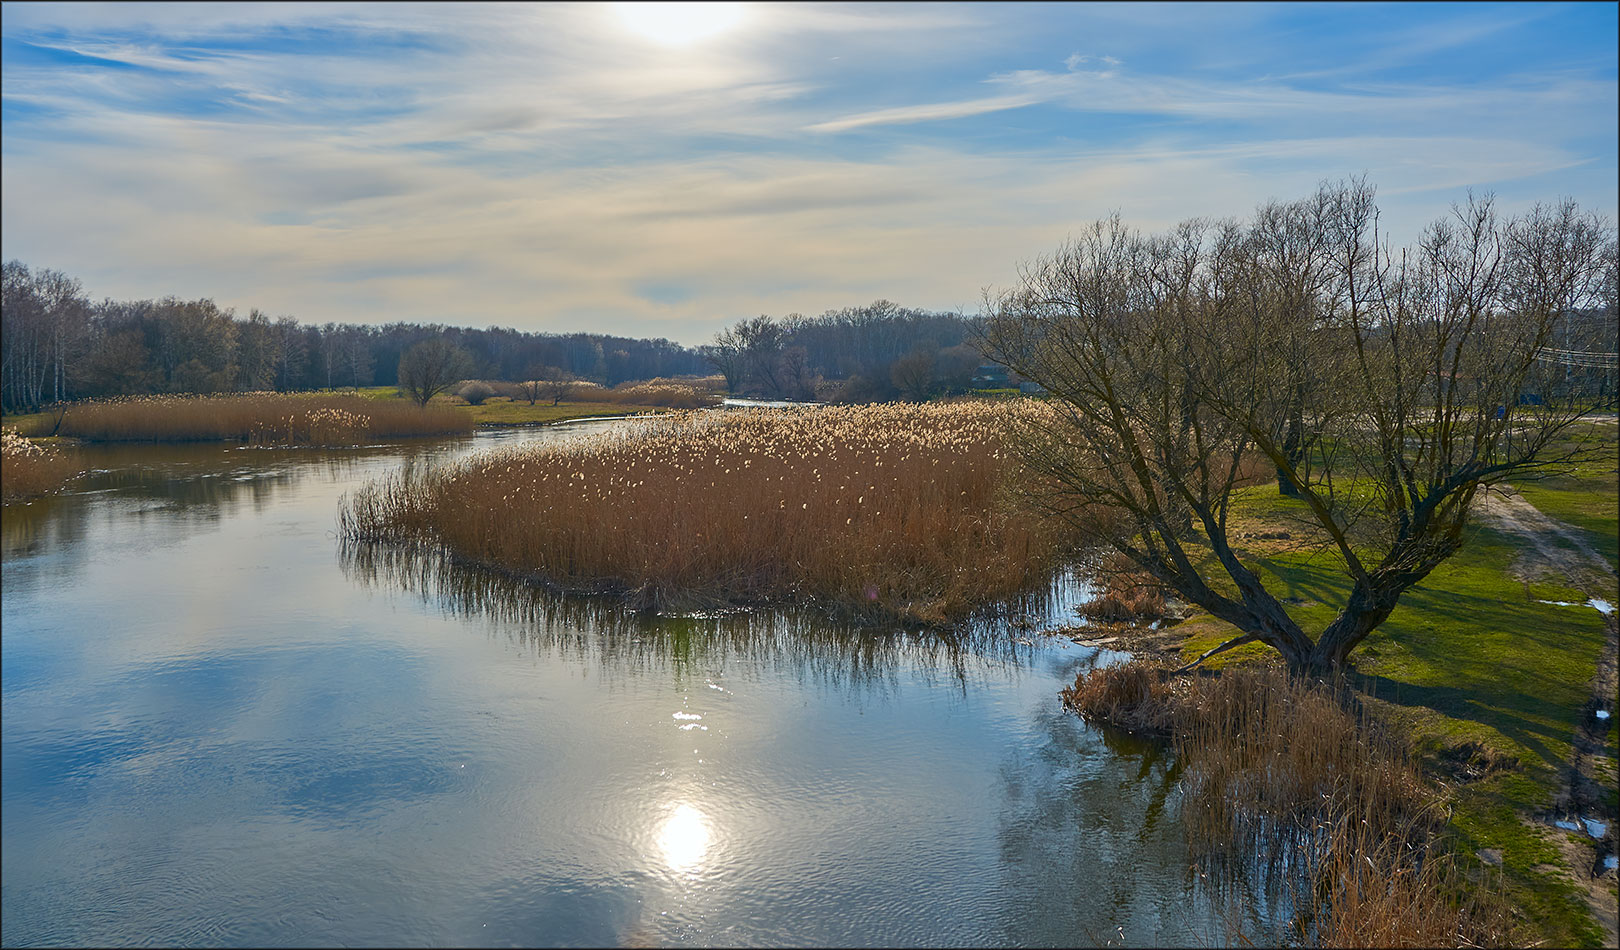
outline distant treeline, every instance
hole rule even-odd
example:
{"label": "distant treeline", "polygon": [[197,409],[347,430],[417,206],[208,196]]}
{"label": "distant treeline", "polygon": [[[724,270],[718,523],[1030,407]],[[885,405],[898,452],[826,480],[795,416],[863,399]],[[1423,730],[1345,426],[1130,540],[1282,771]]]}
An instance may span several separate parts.
{"label": "distant treeline", "polygon": [[977,318],[904,308],[884,299],[865,306],[833,310],[812,319],[794,313],[779,321],[766,316],[741,321],[717,335],[715,343],[703,349],[712,365],[725,377],[728,391],[787,399],[815,399],[832,402],[867,402],[900,397],[917,400],[968,389],[983,358],[972,343]]}
{"label": "distant treeline", "polygon": [[378,326],[351,324],[305,325],[288,316],[271,317],[255,309],[244,319],[208,300],[167,297],[159,300],[91,302],[77,280],[52,269],[31,270],[18,260],[4,264],[0,327],[0,395],[7,410],[27,409],[62,400],[119,395],[313,389],[396,384],[401,353],[426,338],[446,338],[469,352],[477,378],[523,380],[554,370],[610,386],[628,380],[712,372],[701,353],[665,339],[644,340],[585,333],[554,335],[494,327],[483,329],[401,323]]}
{"label": "distant treeline", "polygon": [[557,334],[402,323],[305,325],[289,315],[272,317],[254,308],[243,318],[205,298],[91,302],[78,280],[53,269],[32,270],[20,261],[4,263],[0,324],[0,402],[11,412],[67,400],[123,395],[305,390],[396,384],[400,355],[422,340],[443,337],[471,355],[471,378],[502,380],[571,377],[613,386],[625,381],[722,372],[732,392],[776,397],[863,401],[903,395],[915,397],[965,388],[980,360],[966,345],[972,322],[962,316],[905,309],[886,301],[827,313],[820,317],[754,318],[721,333],[714,345],[690,348],[666,339],[637,339],[589,333]]}

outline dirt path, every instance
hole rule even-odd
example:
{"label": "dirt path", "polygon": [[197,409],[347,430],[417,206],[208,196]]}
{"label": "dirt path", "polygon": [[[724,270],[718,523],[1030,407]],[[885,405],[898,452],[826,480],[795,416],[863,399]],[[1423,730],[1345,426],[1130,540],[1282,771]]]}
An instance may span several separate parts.
{"label": "dirt path", "polygon": [[1602,839],[1589,849],[1576,846],[1560,831],[1553,836],[1568,857],[1596,917],[1605,929],[1610,946],[1616,942],[1620,919],[1615,886],[1616,870],[1606,867],[1605,860],[1617,854],[1620,814],[1606,803],[1605,782],[1613,784],[1615,763],[1603,755],[1609,720],[1597,718],[1598,710],[1617,715],[1616,697],[1620,684],[1620,607],[1615,568],[1573,528],[1542,513],[1511,488],[1506,494],[1491,493],[1478,511],[1482,520],[1522,540],[1523,552],[1511,569],[1526,581],[1546,578],[1580,589],[1587,598],[1605,600],[1610,607],[1604,615],[1607,638],[1586,700],[1574,725],[1573,755],[1550,815],[1536,816],[1544,825],[1595,818],[1607,825]]}
{"label": "dirt path", "polygon": [[1613,601],[1616,574],[1613,566],[1587,542],[1579,531],[1546,515],[1529,503],[1508,485],[1505,492],[1491,491],[1478,510],[1481,519],[1521,539],[1527,548],[1513,568],[1525,578],[1566,578],[1591,596]]}

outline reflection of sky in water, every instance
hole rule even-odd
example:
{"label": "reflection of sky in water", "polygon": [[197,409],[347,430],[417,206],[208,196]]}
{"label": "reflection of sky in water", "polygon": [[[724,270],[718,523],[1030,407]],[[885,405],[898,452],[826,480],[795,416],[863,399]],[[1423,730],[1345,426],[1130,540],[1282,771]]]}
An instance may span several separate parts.
{"label": "reflection of sky in water", "polygon": [[[402,452],[442,452],[425,443],[406,450],[231,453],[213,445],[109,452],[139,469],[93,481],[85,492],[5,515],[3,698],[4,943],[889,944],[1094,943],[1123,931],[1133,943],[1195,942],[1209,932],[1190,909],[1170,765],[1153,750],[1099,735],[1059,709],[1055,691],[1098,654],[1070,644],[834,627],[809,617],[648,618],[577,600],[516,597],[483,577],[418,575],[416,581],[341,557],[333,532],[340,494],[397,466]],[[536,436],[507,432],[478,444]]]}

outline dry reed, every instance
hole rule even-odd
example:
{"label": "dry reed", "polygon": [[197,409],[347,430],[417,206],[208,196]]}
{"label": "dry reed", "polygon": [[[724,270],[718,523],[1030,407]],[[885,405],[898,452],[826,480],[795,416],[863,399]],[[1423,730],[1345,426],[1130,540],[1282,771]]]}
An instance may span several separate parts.
{"label": "dry reed", "polygon": [[269,393],[253,393],[228,396],[143,397],[76,404],[65,410],[59,434],[91,441],[242,441],[266,444],[342,445],[394,437],[464,434],[473,430],[473,420],[466,412],[446,407],[421,408],[404,401],[370,400],[352,395],[300,395]]}
{"label": "dry reed", "polygon": [[1275,668],[1229,668],[1217,676],[1173,676],[1165,663],[1133,661],[1084,672],[1062,696],[1065,705],[1086,718],[1171,737],[1184,770],[1182,812],[1191,844],[1206,862],[1237,865],[1292,909],[1289,938],[1307,946],[1466,946],[1510,942],[1516,935],[1500,893],[1463,881],[1454,856],[1443,848],[1444,820],[1412,754],[1353,704],[1346,685],[1310,682]]}
{"label": "dry reed", "polygon": [[569,398],[574,401],[611,403],[624,405],[682,409],[697,409],[717,405],[720,401],[720,397],[692,382],[660,378],[644,381],[622,383],[610,389],[591,382],[575,382],[570,389]]}
{"label": "dry reed", "polygon": [[0,494],[6,501],[17,500],[58,491],[66,481],[78,473],[80,468],[72,454],[53,447],[32,442],[19,434],[15,427],[0,430]]}
{"label": "dry reed", "polygon": [[1106,623],[1140,624],[1165,619],[1167,612],[1167,605],[1162,587],[1153,578],[1138,570],[1122,555],[1116,554],[1107,559],[1099,568],[1098,577],[1104,587],[1101,595],[1079,606],[1078,614],[1091,620]]}
{"label": "dry reed", "polygon": [[447,470],[396,478],[360,491],[342,511],[342,531],[349,539],[441,543],[454,555],[548,581],[562,588],[620,593],[639,606],[815,603],[859,614],[904,616],[931,623],[952,620],[1047,583],[1063,557],[1054,534],[1035,515],[1007,506],[999,490],[1007,470],[1003,442],[1008,407],[980,403],[676,413],[613,434],[481,454]]}

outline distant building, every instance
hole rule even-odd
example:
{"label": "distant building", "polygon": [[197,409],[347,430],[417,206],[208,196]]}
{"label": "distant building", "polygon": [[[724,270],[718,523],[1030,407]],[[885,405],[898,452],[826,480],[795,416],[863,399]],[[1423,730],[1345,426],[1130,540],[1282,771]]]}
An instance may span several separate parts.
{"label": "distant building", "polygon": [[1009,388],[1014,385],[1009,371],[1004,367],[994,364],[985,363],[978,367],[971,381],[972,387],[983,389]]}

